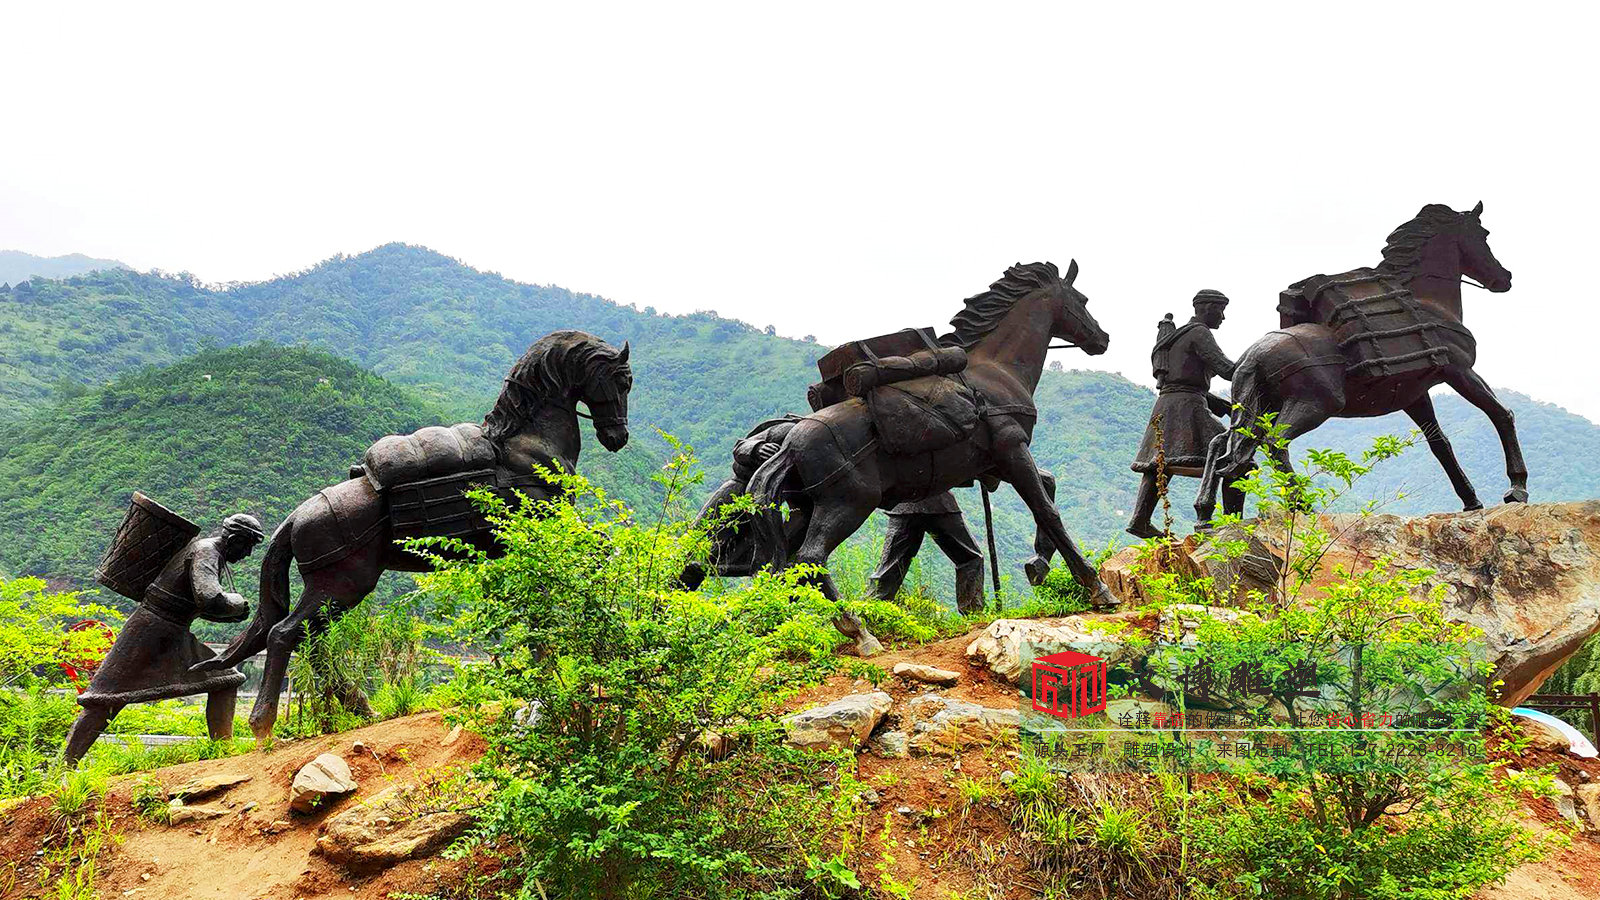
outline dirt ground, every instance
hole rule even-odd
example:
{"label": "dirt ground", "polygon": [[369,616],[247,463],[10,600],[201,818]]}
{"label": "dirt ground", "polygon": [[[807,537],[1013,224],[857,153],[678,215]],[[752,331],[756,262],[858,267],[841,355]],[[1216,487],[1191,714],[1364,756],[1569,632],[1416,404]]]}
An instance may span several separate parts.
{"label": "dirt ground", "polygon": [[[248,774],[251,780],[228,791],[221,799],[200,801],[228,806],[234,813],[187,828],[145,823],[134,814],[129,800],[137,775],[116,780],[103,803],[123,841],[101,859],[100,897],[151,900],[291,900],[298,898],[387,898],[392,891],[424,891],[447,873],[448,865],[426,860],[407,862],[374,877],[355,878],[311,852],[321,823],[345,807],[351,800],[306,817],[288,810],[288,787],[298,769],[324,751],[344,756],[360,786],[357,797],[377,794],[392,780],[417,781],[426,770],[468,764],[482,754],[482,739],[466,732],[449,747],[441,745],[448,733],[440,713],[428,713],[376,724],[333,736],[280,743],[272,749],[229,758],[191,763],[145,773],[169,788],[201,775]],[[15,811],[0,851],[31,857],[50,826],[43,800],[34,800]],[[30,869],[7,896],[25,897],[35,881]],[[365,754],[351,752],[355,741],[365,744]]]}
{"label": "dirt ground", "polygon": [[[227,816],[185,828],[148,824],[135,817],[129,800],[137,775],[114,782],[104,805],[124,840],[101,858],[100,897],[158,900],[289,900],[339,897],[354,900],[387,900],[394,891],[423,893],[454,880],[459,865],[439,860],[410,861],[375,876],[352,876],[311,851],[322,823],[352,800],[307,817],[288,812],[288,786],[298,768],[325,751],[345,756],[362,787],[355,797],[372,796],[392,781],[418,781],[429,771],[472,763],[483,752],[482,740],[468,732],[446,747],[447,726],[437,712],[372,725],[335,736],[281,743],[271,750],[226,759],[187,764],[144,774],[170,787],[200,775],[236,773],[252,777],[217,801],[234,810]],[[857,840],[856,869],[871,883],[886,851],[893,858],[892,875],[915,886],[914,897],[938,900],[972,889],[975,871],[1017,900],[1038,895],[1011,829],[999,808],[982,803],[963,813],[956,784],[964,777],[996,784],[1002,771],[1016,768],[1016,748],[989,744],[956,755],[885,759],[868,750],[859,754],[857,777],[880,796]],[[1574,835],[1570,847],[1514,872],[1505,885],[1481,892],[1477,900],[1571,900],[1600,898],[1600,844],[1592,836]],[[912,661],[957,671],[962,681],[945,695],[992,707],[1017,707],[1016,689],[967,662],[964,650],[975,633],[919,647],[892,651],[872,660],[888,672],[900,661]],[[18,884],[0,898],[31,896],[38,850],[53,829],[44,801],[36,798],[6,812],[0,832],[0,858],[20,861]],[[1576,785],[1600,778],[1600,761],[1532,752],[1508,763],[1526,768],[1554,762],[1567,783]],[[865,681],[839,674],[791,699],[788,708],[799,709],[873,687]],[[897,699],[885,728],[897,727],[906,700],[931,689],[890,676],[877,686]],[[1528,808],[1529,823],[1552,828],[1561,818],[1552,804],[1541,801]],[[352,751],[357,740],[368,749],[360,755]]]}

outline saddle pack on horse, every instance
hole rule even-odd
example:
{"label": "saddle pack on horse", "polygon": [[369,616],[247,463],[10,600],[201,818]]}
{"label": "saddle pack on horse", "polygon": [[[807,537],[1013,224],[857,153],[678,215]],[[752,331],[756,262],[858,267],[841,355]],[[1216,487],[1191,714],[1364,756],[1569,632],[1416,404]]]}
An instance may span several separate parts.
{"label": "saddle pack on horse", "polygon": [[398,539],[427,536],[475,538],[487,532],[490,526],[464,493],[474,486],[486,487],[507,498],[513,489],[534,483],[534,475],[514,479],[498,466],[495,444],[483,435],[482,425],[466,423],[451,426],[429,426],[408,435],[392,435],[382,438],[366,451],[361,465],[352,469],[352,477],[362,477],[386,500],[393,536]]}
{"label": "saddle pack on horse", "polygon": [[959,347],[939,347],[930,328],[910,329],[842,345],[829,352],[817,362],[823,380],[809,389],[813,407],[818,409],[859,397],[869,409],[880,444],[890,454],[906,455],[930,452],[950,446],[972,434],[979,421],[978,397],[958,375],[966,368],[966,353]]}
{"label": "saddle pack on horse", "polygon": [[1280,294],[1279,309],[1282,327],[1306,323],[1324,324],[1332,329],[1350,376],[1380,378],[1450,365],[1452,352],[1464,355],[1467,366],[1475,359],[1476,340],[1465,326],[1420,302],[1395,274],[1368,267],[1330,276],[1317,275],[1294,284]]}

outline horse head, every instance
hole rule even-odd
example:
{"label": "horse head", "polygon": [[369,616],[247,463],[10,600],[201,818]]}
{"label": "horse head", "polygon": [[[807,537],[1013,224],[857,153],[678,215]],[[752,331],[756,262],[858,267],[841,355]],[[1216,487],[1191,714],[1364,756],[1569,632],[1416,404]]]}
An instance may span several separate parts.
{"label": "horse head", "polygon": [[1380,268],[1399,274],[1408,283],[1418,279],[1435,282],[1430,290],[1437,296],[1442,290],[1458,295],[1460,278],[1465,275],[1492,292],[1504,292],[1511,288],[1511,273],[1495,257],[1487,242],[1488,231],[1481,224],[1482,202],[1468,212],[1458,212],[1442,204],[1425,205],[1417,216],[1399,227],[1389,235]]}
{"label": "horse head", "polygon": [[1087,310],[1088,298],[1076,288],[1074,283],[1079,271],[1078,263],[1073,258],[1066,273],[1059,281],[1060,303],[1052,323],[1051,337],[1063,340],[1082,349],[1087,355],[1099,355],[1105,353],[1109,344],[1109,336]]}
{"label": "horse head", "polygon": [[578,387],[578,397],[589,409],[597,437],[606,450],[613,452],[621,450],[629,440],[627,419],[629,394],[633,381],[629,360],[630,348],[626,341],[620,351],[598,355],[588,375]]}
{"label": "horse head", "polygon": [[1460,256],[1462,274],[1473,279],[1491,292],[1505,292],[1511,288],[1512,274],[1496,258],[1487,241],[1489,231],[1480,223],[1483,206],[1481,200],[1470,212],[1461,213],[1456,238]]}
{"label": "horse head", "polygon": [[499,399],[484,420],[485,437],[502,444],[535,424],[535,415],[546,406],[559,406],[574,414],[578,403],[588,405],[598,439],[605,448],[615,453],[628,442],[627,399],[633,383],[627,343],[619,350],[594,335],[578,331],[556,331],[536,341],[510,371]]}

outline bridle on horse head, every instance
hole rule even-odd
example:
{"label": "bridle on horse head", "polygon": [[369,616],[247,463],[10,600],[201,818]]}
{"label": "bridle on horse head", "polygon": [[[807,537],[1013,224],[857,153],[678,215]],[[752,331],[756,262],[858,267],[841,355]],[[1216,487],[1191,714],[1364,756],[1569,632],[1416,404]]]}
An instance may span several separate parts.
{"label": "bridle on horse head", "polygon": [[[621,426],[626,427],[628,423],[626,415],[616,415],[615,410],[621,406],[621,399],[622,392],[611,378],[606,378],[598,388],[602,399],[598,402],[591,402],[586,396],[577,398],[587,404],[591,410],[600,410],[597,414],[585,413],[574,407],[573,412],[575,416],[592,421],[597,428]],[[522,379],[510,376],[504,379],[505,383],[514,384],[537,395],[538,388]],[[530,417],[545,405],[545,398],[541,397],[539,404],[524,414]]]}
{"label": "bridle on horse head", "polygon": [[574,408],[574,412],[577,416],[591,420],[596,428],[627,426],[627,415],[616,415],[616,411],[621,405],[621,391],[613,378],[604,378],[599,388],[602,400],[597,403],[586,398],[582,398],[591,410],[591,414],[586,414]]}

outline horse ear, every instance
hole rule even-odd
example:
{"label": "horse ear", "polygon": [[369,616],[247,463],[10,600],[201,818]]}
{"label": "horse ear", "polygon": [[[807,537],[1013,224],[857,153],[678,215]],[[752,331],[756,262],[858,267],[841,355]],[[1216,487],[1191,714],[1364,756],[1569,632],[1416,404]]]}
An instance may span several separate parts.
{"label": "horse ear", "polygon": [[1475,218],[1480,217],[1483,211],[1484,205],[1482,201],[1480,200],[1473,209],[1471,213]]}
{"label": "horse ear", "polygon": [[1078,274],[1078,265],[1075,259],[1071,259],[1064,281],[1068,285],[1072,285]]}
{"label": "horse ear", "polygon": [[619,354],[618,359],[618,363],[626,363],[628,360],[630,351],[629,342],[625,340],[624,345]]}

